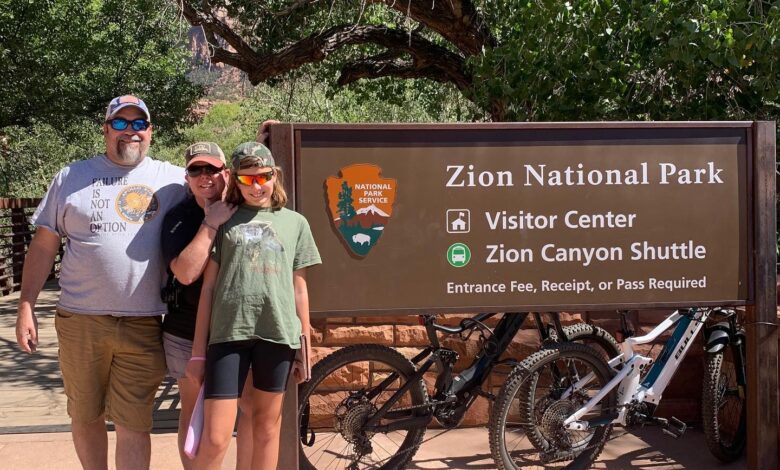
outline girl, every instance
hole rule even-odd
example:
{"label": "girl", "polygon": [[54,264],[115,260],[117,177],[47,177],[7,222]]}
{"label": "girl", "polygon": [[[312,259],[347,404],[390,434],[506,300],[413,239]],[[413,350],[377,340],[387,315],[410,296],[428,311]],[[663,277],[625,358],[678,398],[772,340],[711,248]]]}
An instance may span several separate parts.
{"label": "girl", "polygon": [[305,345],[311,344],[305,267],[321,263],[308,223],[302,215],[284,208],[288,197],[282,185],[283,177],[269,150],[261,144],[250,142],[239,145],[232,155],[233,176],[230,182],[226,202],[240,206],[237,212],[219,230],[211,258],[205,270],[193,347],[193,359],[205,357],[205,361],[194,360],[187,364],[187,374],[199,382],[205,380],[205,421],[195,468],[219,469],[230,441],[236,417],[238,398],[250,367],[252,368],[253,440],[252,468],[275,470],[277,465],[283,396],[289,374],[293,367],[299,382],[305,375],[304,366],[295,363],[296,350],[301,347],[301,336],[306,336]]}

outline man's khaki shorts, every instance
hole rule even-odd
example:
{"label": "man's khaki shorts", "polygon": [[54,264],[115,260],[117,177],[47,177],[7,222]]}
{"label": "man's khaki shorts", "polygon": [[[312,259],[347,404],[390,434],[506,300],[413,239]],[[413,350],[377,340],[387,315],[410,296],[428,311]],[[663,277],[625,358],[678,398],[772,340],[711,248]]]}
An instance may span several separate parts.
{"label": "man's khaki shorts", "polygon": [[134,431],[150,431],[152,427],[152,414],[155,395],[166,371],[165,357],[161,339],[161,317],[116,317],[108,315],[87,315],[71,313],[58,308],[55,321],[59,345],[59,358],[67,401],[68,413],[73,421],[81,423],[92,423],[104,415],[116,424]]}

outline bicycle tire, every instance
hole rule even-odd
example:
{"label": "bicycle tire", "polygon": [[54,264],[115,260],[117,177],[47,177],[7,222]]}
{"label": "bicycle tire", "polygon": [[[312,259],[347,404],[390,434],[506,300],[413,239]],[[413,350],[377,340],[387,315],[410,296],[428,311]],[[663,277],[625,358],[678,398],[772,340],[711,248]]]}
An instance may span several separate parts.
{"label": "bicycle tire", "polygon": [[705,372],[703,381],[702,402],[702,411],[703,429],[707,445],[711,453],[719,460],[726,463],[736,461],[742,454],[746,445],[746,404],[744,390],[740,393],[737,382],[736,361],[733,360],[734,348],[741,348],[741,356],[745,358],[744,341],[739,346],[729,345],[718,353],[705,353]]}
{"label": "bicycle tire", "polygon": [[[389,391],[382,392],[372,400],[346,405],[350,393],[338,389],[345,388],[368,390],[375,379],[380,383],[389,371],[397,372],[401,378],[391,385],[405,383],[415,372],[415,366],[405,357],[391,348],[379,345],[364,344],[346,347],[327,356],[313,367],[311,380],[301,386],[299,394],[299,428],[302,432],[299,441],[299,468],[309,470],[327,468],[339,460],[344,460],[344,465],[336,464],[336,468],[400,469],[405,467],[417,451],[422,441],[426,427],[392,432],[405,434],[402,439],[393,439],[380,433],[370,435],[360,428],[371,413],[382,407],[382,400],[393,394]],[[419,406],[426,403],[427,397],[423,383],[421,379],[403,395],[399,407]],[[371,448],[388,454],[386,458],[372,457],[374,450],[367,460],[358,455],[356,441],[365,442],[364,438],[371,442]],[[303,442],[315,428],[322,431],[314,434],[313,442],[307,446]],[[322,417],[321,421],[311,424],[312,409]],[[334,398],[345,398],[336,404]],[[393,445],[398,445],[398,449],[388,450]],[[343,417],[337,414],[344,410]],[[303,419],[307,421],[302,429]]]}
{"label": "bicycle tire", "polygon": [[[579,408],[588,400],[584,397],[572,394],[570,399],[560,399],[552,401],[548,398],[536,397],[536,389],[540,376],[547,366],[556,361],[578,361],[581,369],[577,369],[578,374],[594,373],[600,388],[607,384],[613,374],[600,353],[585,345],[567,342],[550,346],[531,355],[514,368],[498,395],[489,422],[489,437],[491,452],[498,469],[505,470],[532,468],[537,465],[541,468],[550,468],[551,459],[542,456],[556,454],[556,443],[549,439],[551,433],[563,439],[574,432],[566,430],[560,425],[561,421]],[[560,461],[561,468],[574,469],[588,468],[601,452],[610,434],[612,427],[611,423],[601,426],[597,426],[589,437],[584,437],[569,449],[563,449],[562,453],[571,456]],[[529,441],[518,453],[518,458],[524,458],[524,462],[515,462],[514,449],[508,449],[506,437],[509,415],[516,403],[518,407],[518,423],[512,429],[525,434]],[[614,408],[617,394],[612,390],[601,403],[600,417]],[[541,415],[543,423],[536,419]],[[544,404],[544,408],[539,408],[539,404]]]}
{"label": "bicycle tire", "polygon": [[608,360],[621,354],[621,348],[615,337],[601,327],[586,323],[577,323],[572,325],[566,326],[563,329],[569,341],[576,342],[582,342],[592,347],[593,344],[597,345],[604,353],[604,359]]}

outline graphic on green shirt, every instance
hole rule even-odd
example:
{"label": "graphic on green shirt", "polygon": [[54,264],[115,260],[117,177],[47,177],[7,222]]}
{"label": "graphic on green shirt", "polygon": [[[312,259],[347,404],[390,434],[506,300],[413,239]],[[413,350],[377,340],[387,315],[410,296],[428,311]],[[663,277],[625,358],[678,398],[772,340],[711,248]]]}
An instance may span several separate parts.
{"label": "graphic on green shirt", "polygon": [[254,222],[239,226],[242,240],[245,245],[248,252],[247,258],[255,272],[262,272],[266,274],[272,274],[281,272],[281,267],[274,256],[270,256],[268,252],[275,253],[279,253],[284,252],[284,248],[275,231],[273,230],[271,222],[262,221],[260,222]]}

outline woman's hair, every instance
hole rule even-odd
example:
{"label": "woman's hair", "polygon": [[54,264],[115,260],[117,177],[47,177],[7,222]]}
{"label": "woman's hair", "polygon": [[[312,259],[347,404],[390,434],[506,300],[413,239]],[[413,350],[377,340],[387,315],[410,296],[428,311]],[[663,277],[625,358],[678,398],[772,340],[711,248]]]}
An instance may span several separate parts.
{"label": "woman's hair", "polygon": [[[271,208],[274,210],[279,210],[287,204],[288,197],[284,188],[284,174],[280,167],[273,166],[274,173],[273,188],[271,198]],[[237,170],[232,170],[225,201],[230,204],[237,205],[243,204],[245,200],[239,189],[235,175],[237,175]]]}

